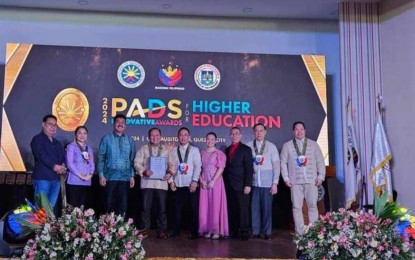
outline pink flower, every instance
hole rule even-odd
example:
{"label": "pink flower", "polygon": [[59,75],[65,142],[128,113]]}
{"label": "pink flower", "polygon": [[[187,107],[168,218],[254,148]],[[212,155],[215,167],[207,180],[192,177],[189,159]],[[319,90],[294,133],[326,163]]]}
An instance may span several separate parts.
{"label": "pink flower", "polygon": [[93,216],[94,214],[94,210],[93,209],[89,209],[87,210],[86,210],[84,214],[85,214],[86,217]]}
{"label": "pink flower", "polygon": [[400,253],[400,249],[398,247],[394,246],[393,248],[393,252],[397,255]]}
{"label": "pink flower", "polygon": [[82,234],[82,238],[86,239],[90,238],[91,235],[88,233],[84,231]]}
{"label": "pink flower", "polygon": [[347,237],[343,234],[341,234],[338,241],[339,243],[343,244],[347,241]]}
{"label": "pink flower", "polygon": [[128,260],[128,258],[126,254],[123,254],[120,256],[121,260]]}
{"label": "pink flower", "polygon": [[131,225],[133,223],[133,219],[131,218],[129,218],[127,222],[128,225]]}
{"label": "pink flower", "polygon": [[313,248],[315,246],[314,242],[310,241],[308,241],[307,246],[309,248]]}

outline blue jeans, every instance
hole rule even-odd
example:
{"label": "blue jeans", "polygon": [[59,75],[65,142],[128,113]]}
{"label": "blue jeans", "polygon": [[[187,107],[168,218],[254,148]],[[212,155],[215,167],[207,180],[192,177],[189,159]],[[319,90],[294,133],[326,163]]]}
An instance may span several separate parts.
{"label": "blue jeans", "polygon": [[59,195],[60,189],[60,181],[56,180],[57,181],[37,180],[33,180],[34,192],[34,194],[35,198],[37,194],[43,193],[48,196],[47,197],[53,209],[55,206]]}
{"label": "blue jeans", "polygon": [[258,235],[262,233],[264,235],[271,235],[272,231],[272,211],[273,197],[270,192],[270,188],[264,188],[252,186],[252,235]]}

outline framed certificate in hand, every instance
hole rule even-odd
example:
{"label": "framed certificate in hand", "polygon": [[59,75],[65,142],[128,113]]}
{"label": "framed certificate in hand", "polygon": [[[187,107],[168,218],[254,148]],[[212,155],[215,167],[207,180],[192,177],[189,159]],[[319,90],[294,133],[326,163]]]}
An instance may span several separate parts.
{"label": "framed certificate in hand", "polygon": [[149,179],[156,179],[161,180],[165,176],[167,168],[166,167],[166,157],[156,157],[152,156],[151,158],[150,156],[150,170],[151,170],[153,174],[150,176],[149,175]]}

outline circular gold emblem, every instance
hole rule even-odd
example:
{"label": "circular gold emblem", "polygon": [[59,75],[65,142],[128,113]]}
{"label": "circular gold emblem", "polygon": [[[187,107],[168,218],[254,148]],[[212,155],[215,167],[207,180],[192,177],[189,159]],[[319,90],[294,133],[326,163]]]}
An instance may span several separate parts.
{"label": "circular gold emblem", "polygon": [[84,125],[89,115],[89,104],[87,99],[85,95],[79,90],[75,88],[66,88],[59,93],[55,98],[53,104],[52,110],[52,114],[57,117],[57,123],[60,128],[65,131],[74,131],[79,125]]}

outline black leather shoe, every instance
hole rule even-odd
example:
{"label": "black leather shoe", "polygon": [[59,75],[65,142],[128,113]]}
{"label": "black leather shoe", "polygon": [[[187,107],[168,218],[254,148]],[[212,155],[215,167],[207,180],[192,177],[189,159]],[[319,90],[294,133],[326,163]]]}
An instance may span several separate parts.
{"label": "black leather shoe", "polygon": [[168,234],[166,232],[162,231],[160,232],[158,232],[157,237],[160,239],[167,239],[168,238]]}
{"label": "black leather shoe", "polygon": [[168,236],[168,238],[176,238],[180,236],[179,234],[175,233],[170,233]]}
{"label": "black leather shoe", "polygon": [[253,234],[252,237],[254,239],[259,239],[260,237],[260,235],[258,234]]}
{"label": "black leather shoe", "polygon": [[265,234],[264,239],[269,241],[272,240],[272,235],[266,235]]}
{"label": "black leather shoe", "polygon": [[296,254],[296,258],[299,259],[302,255],[302,251],[301,250],[297,250]]}
{"label": "black leather shoe", "polygon": [[249,236],[247,235],[241,235],[240,238],[241,240],[245,241],[249,239]]}

